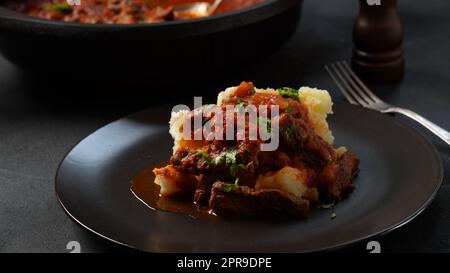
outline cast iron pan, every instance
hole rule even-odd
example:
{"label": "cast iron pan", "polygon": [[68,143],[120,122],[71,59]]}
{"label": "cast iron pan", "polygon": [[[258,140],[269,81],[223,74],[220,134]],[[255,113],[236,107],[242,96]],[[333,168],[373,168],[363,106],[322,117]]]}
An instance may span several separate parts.
{"label": "cast iron pan", "polygon": [[130,190],[130,181],[140,170],[167,160],[171,156],[172,140],[168,133],[168,122],[171,106],[150,109],[119,120],[100,129],[80,142],[63,160],[56,175],[56,190],[60,203],[71,218],[87,229],[102,237],[127,246],[150,252],[302,252],[334,249],[378,235],[384,234],[409,222],[428,206],[439,189],[443,178],[442,163],[434,147],[414,130],[398,122],[392,117],[349,104],[339,103],[334,106],[335,113],[329,120],[337,141],[336,146],[344,145],[359,156],[361,161],[361,170],[355,182],[356,188],[349,198],[340,202],[335,209],[337,217],[332,221],[329,210],[313,210],[308,218],[289,221],[259,220],[225,221],[196,220],[184,215],[152,210],[136,198]]}
{"label": "cast iron pan", "polygon": [[238,65],[245,65],[268,55],[283,45],[293,33],[299,21],[302,0],[267,0],[260,4],[232,12],[203,19],[149,24],[113,25],[92,25],[46,20],[28,16],[0,7],[0,53],[14,63],[33,72],[45,74],[57,73],[69,75],[76,75],[78,79],[99,77],[105,75],[112,81],[122,78],[129,78],[146,80],[163,77],[176,78],[212,73]]}

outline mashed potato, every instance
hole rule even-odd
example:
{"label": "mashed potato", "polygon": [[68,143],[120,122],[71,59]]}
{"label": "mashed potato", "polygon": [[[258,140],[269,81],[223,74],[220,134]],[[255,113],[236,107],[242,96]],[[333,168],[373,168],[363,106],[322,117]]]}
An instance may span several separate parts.
{"label": "mashed potato", "polygon": [[179,147],[180,147],[180,143],[183,138],[183,125],[184,121],[188,115],[190,111],[184,110],[176,112],[172,112],[170,121],[169,122],[169,132],[172,137],[174,140],[173,152],[174,154]]}
{"label": "mashed potato", "polygon": [[301,103],[307,107],[309,115],[310,120],[314,128],[315,132],[327,142],[332,145],[334,141],[334,138],[326,120],[327,115],[332,113],[332,101],[328,91],[314,88],[304,87],[299,88],[299,95]]}
{"label": "mashed potato", "polygon": [[255,187],[256,190],[267,189],[277,189],[286,192],[288,192],[300,198],[306,193],[308,189],[307,182],[308,175],[305,171],[291,167],[287,166],[276,172],[271,172],[259,177],[257,180]]}

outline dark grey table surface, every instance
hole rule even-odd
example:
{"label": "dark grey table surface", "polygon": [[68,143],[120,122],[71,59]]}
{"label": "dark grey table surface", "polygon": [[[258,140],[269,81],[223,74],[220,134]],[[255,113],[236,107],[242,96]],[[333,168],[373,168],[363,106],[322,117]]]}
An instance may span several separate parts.
{"label": "dark grey table surface", "polygon": [[[152,97],[157,87],[134,85],[112,87],[98,91],[102,87],[87,84],[82,86],[83,94],[69,90],[80,90],[73,81],[54,87],[52,75],[37,81],[0,57],[0,252],[67,252],[66,245],[69,241],[79,241],[83,252],[128,251],[91,234],[72,222],[65,214],[56,200],[54,190],[54,177],[58,164],[71,147],[94,130],[122,116],[156,104]],[[206,92],[214,93],[229,85],[236,85],[242,80],[253,80],[259,86],[295,86],[308,85],[328,89],[336,100],[343,100],[324,70],[323,65],[336,60],[349,59],[351,51],[351,29],[357,9],[357,0],[305,0],[302,20],[297,32],[289,43],[274,55],[253,66],[238,69],[227,74],[220,75],[220,81],[202,83],[196,88],[198,94]],[[400,11],[405,26],[406,76],[403,82],[397,85],[371,86],[383,98],[393,104],[413,109],[445,128],[450,129],[450,32],[449,1],[439,0],[427,1],[409,0],[400,2]],[[445,168],[444,183],[435,200],[422,214],[409,224],[379,239],[383,251],[450,252],[450,148],[419,126],[401,117],[395,117],[422,132],[438,149]],[[366,251],[363,244],[347,250]],[[102,90],[104,95],[95,95]]]}

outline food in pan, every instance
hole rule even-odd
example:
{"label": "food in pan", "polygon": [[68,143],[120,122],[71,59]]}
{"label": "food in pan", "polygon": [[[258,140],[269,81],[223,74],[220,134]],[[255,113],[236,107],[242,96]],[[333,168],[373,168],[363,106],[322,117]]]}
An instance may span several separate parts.
{"label": "food in pan", "polygon": [[[214,215],[237,218],[265,215],[267,211],[286,215],[299,216],[307,214],[313,204],[336,203],[353,191],[353,180],[359,168],[359,159],[344,147],[336,148],[332,147],[334,138],[326,120],[328,114],[332,113],[332,101],[327,91],[304,87],[298,90],[289,88],[276,89],[258,89],[250,82],[242,82],[239,86],[229,88],[219,94],[217,105],[205,105],[191,111],[187,110],[173,111],[170,123],[170,133],[174,140],[173,154],[168,165],[153,170],[155,177],[154,183],[160,186],[160,195],[165,198],[176,198],[181,195],[186,196],[200,208],[206,208]],[[197,138],[199,131],[205,132],[203,127],[209,124],[209,134],[202,139]],[[195,118],[200,116],[202,127],[195,127]],[[275,147],[262,146],[272,142],[274,138],[278,138]],[[256,138],[251,138],[251,129],[258,127]],[[256,109],[256,118],[252,118],[252,113],[247,109]],[[271,138],[262,138],[264,130]],[[244,125],[243,130],[238,128],[239,124]],[[240,124],[238,118],[244,118]],[[213,106],[216,112],[210,110]],[[222,114],[216,110],[222,109]]]}
{"label": "food in pan", "polygon": [[[27,0],[23,1],[10,1],[5,5],[10,8],[29,15],[42,18],[63,21],[96,24],[120,24],[151,23],[169,21],[177,19],[174,15],[174,6],[196,2],[214,2],[210,0],[195,1],[197,0],[80,0],[80,5],[70,5],[64,0]],[[261,2],[264,0],[224,0],[214,13],[218,14],[232,11],[250,6]]]}

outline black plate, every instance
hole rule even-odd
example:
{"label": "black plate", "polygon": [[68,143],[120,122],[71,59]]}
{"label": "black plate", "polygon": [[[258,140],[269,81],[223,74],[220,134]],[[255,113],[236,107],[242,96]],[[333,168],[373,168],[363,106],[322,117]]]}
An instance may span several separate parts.
{"label": "black plate", "polygon": [[337,219],[331,220],[329,210],[314,210],[306,220],[284,221],[262,220],[226,221],[196,220],[184,215],[151,210],[130,192],[130,181],[135,174],[144,168],[167,160],[171,154],[172,140],[168,134],[169,107],[155,108],[129,116],[103,127],[79,143],[66,157],[61,164],[56,177],[56,190],[61,204],[71,218],[94,233],[115,242],[145,251],[161,252],[299,252],[325,250],[342,246],[388,232],[410,221],[427,207],[440,187],[443,178],[442,163],[434,147],[414,130],[398,122],[392,117],[351,105],[338,103],[334,108],[335,114],[330,117],[330,124],[339,145],[345,145],[361,158],[361,170],[356,182],[356,190],[349,198],[339,203],[336,208]]}

